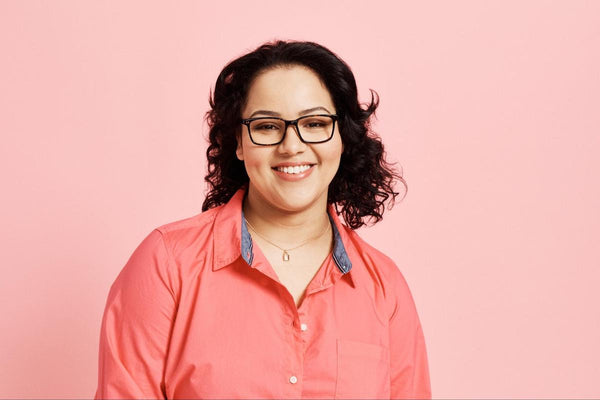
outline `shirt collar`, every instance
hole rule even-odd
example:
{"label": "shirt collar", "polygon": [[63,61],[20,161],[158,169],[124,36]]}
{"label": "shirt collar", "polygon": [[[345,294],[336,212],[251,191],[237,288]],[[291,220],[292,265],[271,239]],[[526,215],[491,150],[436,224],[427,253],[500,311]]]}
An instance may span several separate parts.
{"label": "shirt collar", "polygon": [[[241,256],[249,266],[253,263],[252,240],[245,222],[242,209],[243,200],[247,189],[243,186],[235,193],[227,203],[220,207],[215,217],[214,226],[214,246],[215,262],[212,270],[218,270],[230,264]],[[344,275],[352,269],[352,264],[345,248],[352,246],[345,227],[340,221],[333,204],[328,204],[328,215],[332,224],[334,236],[334,246],[332,256],[336,266]]]}

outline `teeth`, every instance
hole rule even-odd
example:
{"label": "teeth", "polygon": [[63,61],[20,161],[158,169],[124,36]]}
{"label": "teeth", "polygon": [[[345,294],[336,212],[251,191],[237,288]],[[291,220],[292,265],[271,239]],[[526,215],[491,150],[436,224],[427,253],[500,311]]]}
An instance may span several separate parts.
{"label": "teeth", "polygon": [[310,168],[310,165],[301,165],[303,166],[283,167],[277,167],[277,170],[288,174],[298,174],[303,172]]}

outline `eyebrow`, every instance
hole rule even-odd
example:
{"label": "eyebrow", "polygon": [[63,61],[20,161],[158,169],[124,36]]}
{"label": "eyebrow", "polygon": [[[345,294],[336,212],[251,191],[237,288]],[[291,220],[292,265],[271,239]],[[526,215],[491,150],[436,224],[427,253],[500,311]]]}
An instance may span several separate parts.
{"label": "eyebrow", "polygon": [[[298,114],[300,116],[306,115],[315,111],[319,111],[321,110],[331,114],[329,110],[322,106],[318,106],[300,111]],[[249,118],[251,118],[258,114],[263,114],[263,115],[279,117],[281,116],[281,114],[277,112],[268,110],[257,110],[252,113]]]}

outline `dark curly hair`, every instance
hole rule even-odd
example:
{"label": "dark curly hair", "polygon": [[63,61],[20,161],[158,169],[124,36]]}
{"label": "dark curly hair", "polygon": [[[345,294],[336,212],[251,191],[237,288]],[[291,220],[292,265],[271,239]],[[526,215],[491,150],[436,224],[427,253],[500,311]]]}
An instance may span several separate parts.
{"label": "dark curly hair", "polygon": [[308,67],[318,75],[331,95],[339,118],[339,130],[344,147],[338,170],[328,188],[328,203],[332,203],[350,228],[356,229],[366,224],[366,220],[375,223],[381,220],[387,201],[391,209],[398,192],[394,192],[395,179],[400,180],[407,187],[402,175],[395,172],[391,164],[386,162],[383,144],[378,136],[372,132],[370,120],[379,104],[379,95],[372,89],[370,104],[359,104],[356,83],[350,67],[332,51],[314,42],[277,40],[263,44],[255,50],[228,63],[217,78],[213,93],[208,96],[211,110],[206,113],[206,120],[209,126],[209,145],[206,152],[208,161],[208,174],[204,177],[210,189],[202,205],[203,211],[226,203],[239,188],[247,184],[249,180],[243,162],[236,158],[237,139],[242,127],[239,121],[250,84],[259,73],[278,67],[298,65]]}

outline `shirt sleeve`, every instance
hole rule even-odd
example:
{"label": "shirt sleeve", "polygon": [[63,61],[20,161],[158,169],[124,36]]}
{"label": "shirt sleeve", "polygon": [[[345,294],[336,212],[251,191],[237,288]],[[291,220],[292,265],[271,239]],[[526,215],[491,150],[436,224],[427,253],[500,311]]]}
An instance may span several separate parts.
{"label": "shirt sleeve", "polygon": [[133,399],[166,399],[164,376],[165,362],[174,319],[177,308],[175,285],[176,280],[169,268],[169,258],[167,248],[161,232],[155,229],[147,236],[135,250],[110,288],[102,320],[100,336],[98,372],[98,384],[94,399]]}
{"label": "shirt sleeve", "polygon": [[400,271],[395,266],[393,293],[393,307],[390,319],[390,350],[391,382],[391,399],[431,399],[431,393],[429,371],[426,346],[422,329],[413,298],[406,282]]}

